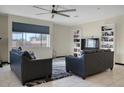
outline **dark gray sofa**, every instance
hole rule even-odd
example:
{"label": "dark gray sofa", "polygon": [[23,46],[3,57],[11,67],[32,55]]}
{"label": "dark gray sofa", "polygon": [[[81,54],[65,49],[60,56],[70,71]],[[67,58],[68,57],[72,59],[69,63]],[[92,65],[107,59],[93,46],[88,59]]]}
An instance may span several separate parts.
{"label": "dark gray sofa", "polygon": [[113,62],[114,56],[114,52],[101,50],[88,50],[90,51],[85,51],[82,55],[81,57],[67,56],[66,59],[66,70],[67,72],[71,72],[77,75],[82,77],[84,79],[88,76],[104,71],[105,71],[105,70],[110,68],[112,71],[113,67]]}
{"label": "dark gray sofa", "polygon": [[10,63],[11,69],[21,81],[23,85],[27,82],[32,80],[37,79],[44,77],[46,78],[50,78],[52,74],[52,61],[51,57],[50,59],[37,59],[39,60],[35,59],[31,59],[27,57],[24,53],[18,50],[12,49],[12,51],[10,51]]}

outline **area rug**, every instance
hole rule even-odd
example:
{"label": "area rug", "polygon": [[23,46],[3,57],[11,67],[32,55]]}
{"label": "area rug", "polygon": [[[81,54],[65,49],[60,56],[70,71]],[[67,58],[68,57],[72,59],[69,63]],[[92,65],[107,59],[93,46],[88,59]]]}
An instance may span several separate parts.
{"label": "area rug", "polygon": [[65,68],[65,64],[64,66],[62,62],[60,63],[58,63],[54,62],[52,70],[52,77],[49,79],[42,78],[40,79],[31,81],[26,83],[25,86],[31,87],[39,84],[46,83],[47,82],[56,80],[67,77],[72,76],[72,74],[67,72],[66,72]]}

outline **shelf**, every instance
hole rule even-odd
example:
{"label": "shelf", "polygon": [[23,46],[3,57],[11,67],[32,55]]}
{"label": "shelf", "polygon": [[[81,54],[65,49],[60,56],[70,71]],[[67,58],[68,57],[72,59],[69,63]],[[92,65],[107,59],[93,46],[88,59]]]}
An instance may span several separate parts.
{"label": "shelf", "polygon": [[[101,27],[101,47],[102,49],[111,49],[111,50],[114,50],[114,35],[116,34],[114,32],[115,31],[115,26],[113,24],[109,24],[109,25],[103,26]],[[110,30],[105,30],[105,29],[110,29]],[[104,30],[104,31],[103,30]]]}
{"label": "shelf", "polygon": [[80,55],[81,43],[81,38],[80,31],[78,30],[76,31],[75,31],[73,36],[74,48],[73,53],[74,51],[74,56],[79,56]]}
{"label": "shelf", "polygon": [[101,31],[104,32],[113,32],[115,30],[104,30],[106,31]]}

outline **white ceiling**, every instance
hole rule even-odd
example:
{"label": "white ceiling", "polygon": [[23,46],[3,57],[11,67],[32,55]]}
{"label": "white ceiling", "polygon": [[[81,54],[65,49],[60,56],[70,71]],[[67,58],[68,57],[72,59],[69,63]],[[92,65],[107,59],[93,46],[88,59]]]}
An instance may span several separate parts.
{"label": "white ceiling", "polygon": [[[71,16],[71,17],[67,18],[69,17],[64,17],[59,15],[55,15],[55,18],[53,19],[51,19],[51,14],[37,15],[36,14],[40,13],[44,13],[48,12],[43,10],[37,9],[35,8],[30,5],[0,5],[0,13],[10,14],[22,16],[34,18],[50,21],[60,24],[69,25],[76,25],[81,24],[87,22],[93,21],[100,20],[116,16],[120,15],[124,15],[124,6],[122,5],[111,5],[107,6],[103,5],[64,5],[60,7],[64,7],[65,9],[69,9],[74,8],[76,9],[76,12],[68,12],[64,13],[67,14]],[[52,6],[48,5],[39,5],[39,7],[45,8],[51,10],[52,8]],[[59,8],[58,10],[62,10],[64,8]],[[77,16],[79,17],[74,17]]]}

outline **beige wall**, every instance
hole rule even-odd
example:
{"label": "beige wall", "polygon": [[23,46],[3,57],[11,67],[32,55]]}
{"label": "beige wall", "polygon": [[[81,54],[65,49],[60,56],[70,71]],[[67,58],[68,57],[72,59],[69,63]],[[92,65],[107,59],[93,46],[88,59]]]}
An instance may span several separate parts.
{"label": "beige wall", "polygon": [[3,15],[0,15],[0,37],[2,37],[2,39],[0,41],[0,60],[4,61],[8,61],[8,17]]}
{"label": "beige wall", "polygon": [[99,37],[100,39],[101,36],[100,29],[101,31],[100,27],[102,24],[101,20],[100,22],[98,21],[99,22],[94,22],[88,23],[81,25],[82,29],[81,35],[83,38],[92,37]]}
{"label": "beige wall", "polygon": [[[9,16],[9,33],[10,31],[9,35],[11,35],[8,37],[11,37],[12,23],[11,25],[12,21],[16,22],[27,23],[32,24],[45,25],[50,26],[50,34],[51,40],[50,38],[51,42],[50,40],[51,47],[49,48],[40,48],[42,47],[36,48],[34,47],[29,49],[29,48],[22,47],[24,48],[22,49],[34,51],[35,55],[39,58],[49,58],[49,57],[51,58],[53,54],[53,47],[56,52],[56,56],[62,56],[69,55],[71,50],[70,49],[71,46],[70,45],[71,41],[70,43],[71,38],[70,37],[71,33],[70,35],[71,31],[71,27],[66,26],[62,25],[55,24],[50,22],[38,20],[39,19],[34,19],[28,18],[17,16]],[[11,38],[9,38],[9,44],[11,47],[11,42]],[[11,48],[10,46],[9,50],[11,50]]]}
{"label": "beige wall", "polygon": [[61,56],[70,55],[71,53],[72,38],[71,35],[72,37],[72,33],[71,29],[72,31],[71,27],[62,25],[59,25],[55,24],[54,27],[54,40],[53,41],[54,45],[53,43],[54,52],[53,53],[57,56]]}
{"label": "beige wall", "polygon": [[12,38],[11,34],[12,36],[12,22],[29,23],[27,24],[30,24],[43,25],[51,27],[50,28],[50,45],[51,43],[50,48],[46,48],[36,47],[29,48],[23,47],[22,46],[23,50],[29,50],[34,52],[37,58],[41,58],[42,59],[47,58],[51,58],[52,56],[52,52],[53,44],[52,39],[53,41],[53,31],[52,33],[53,29],[53,23],[41,20],[29,18],[17,16],[11,15],[9,15],[9,49],[10,51],[12,47],[10,46],[12,45],[11,42],[12,44],[11,40],[12,42],[11,36]]}
{"label": "beige wall", "polygon": [[[72,51],[73,41],[73,31],[76,27],[72,27],[61,25],[59,25],[49,22],[36,19],[29,18],[17,16],[14,16],[10,15],[9,17],[0,15],[0,36],[4,39],[0,40],[0,60],[1,58],[4,62],[5,61],[9,60],[9,52],[11,48],[11,39],[12,25],[12,21],[26,23],[42,25],[46,25],[50,26],[51,42],[51,48],[37,48],[25,49],[27,50],[31,50],[35,51],[36,56],[42,58],[47,58],[52,57],[53,53],[53,47],[56,52],[57,57],[58,56],[62,56],[69,55],[71,54],[73,50]],[[95,37],[101,37],[101,26],[107,24],[115,24],[116,26],[115,44],[115,61],[117,62],[124,63],[124,42],[123,44],[124,38],[124,16],[120,16],[112,18],[109,19],[92,22],[86,23],[79,26],[76,28],[80,28],[81,30],[81,34],[82,38],[94,36]],[[40,54],[39,52],[40,50]]]}
{"label": "beige wall", "polygon": [[101,37],[101,26],[107,24],[114,24],[116,25],[115,30],[116,28],[115,35],[115,62],[124,63],[124,42],[123,44],[124,38],[124,16],[119,16],[112,18],[98,21],[86,23],[79,26],[83,29],[82,32],[82,38],[87,37],[93,37],[91,36],[97,37]]}
{"label": "beige wall", "polygon": [[34,51],[35,54],[37,58],[51,58],[53,54],[53,46],[56,52],[56,56],[62,56],[69,55],[71,51],[71,49],[70,51],[72,41],[71,34],[71,27],[68,27],[63,25],[59,25],[46,21],[30,18],[23,17],[11,15],[8,16],[0,16],[0,36],[4,39],[0,40],[1,47],[0,45],[0,59],[2,59],[4,61],[9,61],[9,52],[12,48],[11,46],[12,40],[11,42],[12,38],[11,39],[12,35],[12,22],[17,22],[33,24],[41,25],[45,25],[50,27],[50,32],[51,42],[50,40],[51,47],[49,48],[40,48],[42,47],[37,48],[35,47],[31,48],[27,48],[23,47],[24,50],[29,50]]}

